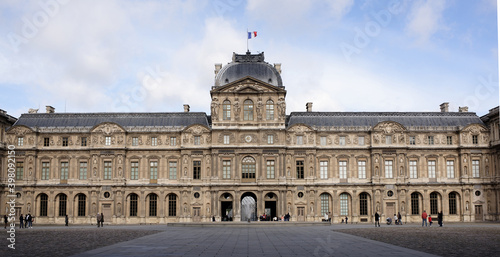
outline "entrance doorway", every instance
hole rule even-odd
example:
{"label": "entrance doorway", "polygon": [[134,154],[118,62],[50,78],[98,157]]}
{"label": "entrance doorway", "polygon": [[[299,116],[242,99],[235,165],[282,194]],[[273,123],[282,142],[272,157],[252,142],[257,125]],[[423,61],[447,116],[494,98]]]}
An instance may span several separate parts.
{"label": "entrance doorway", "polygon": [[395,203],[393,202],[389,202],[387,203],[386,204],[386,212],[385,214],[386,218],[391,217],[391,218],[394,217],[395,211]]}
{"label": "entrance doorway", "polygon": [[103,214],[105,218],[104,221],[110,221],[112,216],[111,205],[112,204],[102,204],[102,209],[101,209]]}
{"label": "entrance doorway", "polygon": [[305,221],[305,207],[297,207],[297,221]]}
{"label": "entrance doorway", "polygon": [[475,205],[475,221],[483,221],[483,214],[482,205]]}
{"label": "entrance doorway", "polygon": [[221,221],[232,221],[233,219],[233,212],[232,201],[221,201]]}
{"label": "entrance doorway", "polygon": [[277,213],[277,196],[273,193],[269,193],[265,195],[265,212],[268,217],[269,217],[269,220],[273,220],[273,218],[278,216]]}
{"label": "entrance doorway", "polygon": [[201,220],[201,215],[200,217],[201,209],[200,207],[193,207],[193,222],[200,222]]}
{"label": "entrance doorway", "polygon": [[257,199],[255,195],[255,194],[249,192],[242,194],[241,203],[241,221],[248,221],[248,220],[252,221],[256,221],[257,219],[257,204],[256,206]]}

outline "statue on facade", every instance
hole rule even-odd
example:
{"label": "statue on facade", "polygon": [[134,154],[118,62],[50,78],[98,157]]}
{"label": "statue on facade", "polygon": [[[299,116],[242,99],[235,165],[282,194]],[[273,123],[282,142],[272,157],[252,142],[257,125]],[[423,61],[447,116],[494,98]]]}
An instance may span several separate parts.
{"label": "statue on facade", "polygon": [[278,115],[280,119],[284,119],[286,115],[286,104],[283,97],[280,97],[277,103]]}
{"label": "statue on facade", "polygon": [[211,108],[212,114],[211,113],[212,119],[213,120],[218,120],[218,114],[220,103],[219,105],[218,99],[214,97],[211,104]]}

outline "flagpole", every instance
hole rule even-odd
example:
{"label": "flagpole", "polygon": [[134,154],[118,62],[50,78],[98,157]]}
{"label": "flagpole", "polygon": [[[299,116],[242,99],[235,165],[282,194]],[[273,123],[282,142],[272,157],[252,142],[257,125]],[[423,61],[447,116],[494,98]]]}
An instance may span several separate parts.
{"label": "flagpole", "polygon": [[248,27],[247,29],[247,35],[246,33],[247,41],[247,52],[249,52],[248,42],[249,40],[248,31]]}

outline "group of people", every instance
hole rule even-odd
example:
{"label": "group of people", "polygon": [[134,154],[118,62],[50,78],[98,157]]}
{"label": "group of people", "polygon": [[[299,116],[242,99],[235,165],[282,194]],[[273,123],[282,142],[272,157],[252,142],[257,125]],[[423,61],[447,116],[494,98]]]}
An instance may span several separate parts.
{"label": "group of people", "polygon": [[[422,214],[422,227],[423,227],[425,223],[426,228],[427,226],[427,220],[429,224],[429,227],[432,226],[432,222],[433,223],[431,215],[428,215],[425,210],[424,210]],[[441,210],[440,212],[438,212],[438,224],[441,228],[443,225],[443,214]]]}
{"label": "group of people", "polygon": [[29,213],[23,217],[23,214],[20,214],[19,221],[20,219],[20,228],[32,228],[32,223],[34,219],[34,217]]}
{"label": "group of people", "polygon": [[103,227],[104,217],[103,213],[97,213],[96,220],[97,218],[97,227]]}
{"label": "group of people", "polygon": [[[395,225],[403,225],[402,221],[402,217],[399,211],[398,214],[394,214],[394,216],[393,218],[389,217],[386,219],[387,225],[391,225],[394,220]],[[375,227],[380,227],[380,216],[377,211],[375,214]]]}

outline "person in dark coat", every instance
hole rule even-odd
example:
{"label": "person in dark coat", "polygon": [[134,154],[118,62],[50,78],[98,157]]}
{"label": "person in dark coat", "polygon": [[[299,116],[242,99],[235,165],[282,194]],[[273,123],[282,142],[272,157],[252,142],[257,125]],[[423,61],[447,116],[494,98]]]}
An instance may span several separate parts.
{"label": "person in dark coat", "polygon": [[7,228],[8,219],[7,215],[4,215],[4,228]]}
{"label": "person in dark coat", "polygon": [[99,229],[100,225],[101,216],[98,212],[96,216],[97,227],[98,227]]}
{"label": "person in dark coat", "polygon": [[438,223],[441,228],[443,224],[443,214],[441,210],[438,214]]}
{"label": "person in dark coat", "polygon": [[397,215],[398,220],[398,224],[400,225],[404,225],[402,223],[402,217],[399,211]]}
{"label": "person in dark coat", "polygon": [[68,226],[69,220],[68,221],[68,216],[66,213],[65,218],[65,226]]}
{"label": "person in dark coat", "polygon": [[375,214],[375,227],[377,227],[377,223],[379,228],[380,226],[380,221],[379,223],[380,217],[380,216],[377,211]]}
{"label": "person in dark coat", "polygon": [[101,213],[101,217],[100,221],[101,227],[103,227],[104,217],[103,213]]}
{"label": "person in dark coat", "polygon": [[24,218],[22,213],[21,213],[19,218],[20,222],[20,228],[23,228],[24,226]]}

